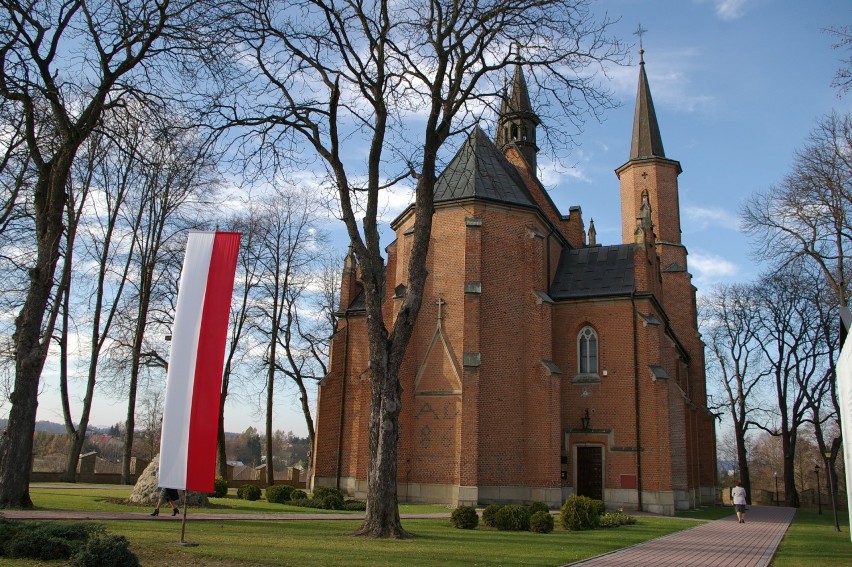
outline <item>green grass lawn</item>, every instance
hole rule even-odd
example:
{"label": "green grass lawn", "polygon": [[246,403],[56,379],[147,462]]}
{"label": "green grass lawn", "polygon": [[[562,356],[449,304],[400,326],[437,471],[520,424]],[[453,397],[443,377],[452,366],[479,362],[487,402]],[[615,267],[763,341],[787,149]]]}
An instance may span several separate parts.
{"label": "green grass lawn", "polygon": [[842,567],[852,565],[852,541],[850,541],[850,526],[846,510],[838,511],[838,521],[841,531],[835,531],[833,514],[830,507],[824,507],[822,516],[815,509],[799,509],[778,550],[771,567]]}
{"label": "green grass lawn", "polygon": [[[131,549],[145,566],[191,565],[241,566],[245,565],[352,566],[396,566],[401,565],[452,566],[491,565],[557,566],[610,551],[691,527],[693,523],[676,519],[640,517],[636,525],[588,532],[567,532],[558,527],[552,534],[537,534],[529,532],[501,532],[484,526],[472,531],[452,528],[448,519],[428,520],[403,520],[403,526],[415,536],[407,540],[378,540],[350,535],[360,526],[360,520],[193,521],[190,508],[184,539],[196,547],[180,546],[182,521],[169,517],[139,520],[102,522],[110,532],[123,535],[130,541]],[[130,495],[130,486],[119,489],[66,487],[59,485],[46,488],[32,488],[30,493],[37,510],[140,512],[140,507],[120,502]],[[315,513],[319,510],[268,503],[264,500],[252,502],[236,499],[230,495],[226,498],[210,500],[215,507],[204,512],[243,513]],[[446,506],[402,504],[400,513],[450,512]],[[10,565],[32,566],[44,564],[0,559],[0,567]]]}
{"label": "green grass lawn", "polygon": [[[169,517],[154,519],[102,522],[110,532],[124,535],[144,566],[180,566],[213,565],[221,567],[278,565],[309,566],[477,566],[557,566],[628,546],[694,526],[694,521],[713,520],[733,514],[731,507],[706,507],[699,510],[678,514],[678,518],[639,516],[636,525],[582,532],[566,532],[558,526],[553,533],[503,532],[481,526],[475,530],[455,530],[447,520],[403,520],[403,526],[415,536],[408,540],[374,540],[350,535],[360,524],[359,519],[326,521],[319,520],[193,521],[190,508],[184,539],[195,547],[180,546],[181,520]],[[841,533],[834,532],[832,513],[826,509],[821,517],[812,510],[799,510],[773,562],[772,567],[831,567],[851,564],[852,552],[845,510],[840,519]],[[141,507],[122,503],[130,494],[130,488],[69,488],[58,485],[50,488],[31,488],[31,497],[39,510],[139,512]],[[228,498],[211,499],[212,506],[203,512],[244,513],[317,513],[322,511],[257,501],[238,500],[230,493]],[[400,506],[401,513],[449,512],[446,506],[405,504]],[[34,567],[45,563],[0,559],[0,567],[13,566]]]}

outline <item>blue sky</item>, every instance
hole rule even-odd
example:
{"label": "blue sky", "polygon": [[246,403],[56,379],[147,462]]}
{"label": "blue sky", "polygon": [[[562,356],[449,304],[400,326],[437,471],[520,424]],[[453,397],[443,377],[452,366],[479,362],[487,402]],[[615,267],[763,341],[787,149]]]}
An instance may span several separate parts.
{"label": "blue sky", "polygon": [[[616,33],[635,44],[637,24],[648,30],[643,37],[647,72],[667,157],[680,161],[684,171],[679,178],[683,240],[689,251],[688,265],[701,294],[718,282],[745,281],[758,275],[760,268],[751,257],[748,238],[738,230],[738,209],[743,199],[780,181],[791,167],[794,151],[801,146],[818,118],[834,110],[847,113],[852,107],[852,94],[840,99],[830,85],[845,53],[831,48],[833,37],[823,31],[826,26],[852,24],[852,3],[847,1],[709,0],[612,0],[599,3],[612,17],[621,16]],[[607,114],[605,124],[589,123],[574,156],[576,168],[561,177],[552,194],[559,206],[581,205],[585,221],[594,218],[600,244],[620,242],[618,181],[612,170],[627,161],[638,72],[635,66],[611,70],[612,87],[623,106]]]}
{"label": "blue sky", "polygon": [[[700,293],[709,291],[714,283],[750,280],[759,274],[760,266],[751,258],[748,238],[738,230],[738,209],[743,199],[780,181],[791,167],[793,155],[820,117],[832,111],[852,111],[852,93],[841,99],[829,84],[847,53],[832,49],[833,37],[823,31],[826,26],[852,24],[852,2],[845,0],[609,0],[598,3],[597,9],[621,20],[613,28],[614,33],[632,45],[639,39],[633,34],[640,22],[647,31],[643,38],[647,72],[667,157],[680,161],[684,171],[679,178],[683,241],[689,251],[689,268]],[[604,123],[589,122],[561,171],[547,167],[548,157],[543,151],[539,157],[543,180],[563,213],[571,206],[580,205],[586,225],[594,218],[599,243],[607,245],[621,242],[619,187],[614,171],[628,159],[638,72],[638,44],[632,49],[633,65],[609,69],[609,85],[622,106],[606,113]],[[304,420],[297,410],[296,396],[282,393],[287,399],[279,401],[274,427],[305,435]],[[226,429],[240,432],[250,425],[262,427],[262,419],[250,408],[230,404],[226,412]],[[115,404],[99,395],[91,423],[105,426],[124,419],[124,403]],[[53,402],[58,396],[52,388],[41,395],[39,419],[61,421],[61,414]],[[389,223],[404,207],[411,197],[400,192],[393,197],[383,218]],[[337,248],[345,252],[342,224],[331,226]],[[383,246],[389,242],[390,230],[383,231]]]}

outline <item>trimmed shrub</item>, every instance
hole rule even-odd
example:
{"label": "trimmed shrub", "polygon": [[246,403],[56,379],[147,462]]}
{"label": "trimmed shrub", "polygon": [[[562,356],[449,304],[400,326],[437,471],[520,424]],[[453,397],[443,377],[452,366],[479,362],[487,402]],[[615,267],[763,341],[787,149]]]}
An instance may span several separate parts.
{"label": "trimmed shrub", "polygon": [[631,525],[637,523],[635,518],[624,513],[622,509],[619,510],[601,515],[599,521],[599,526],[605,528],[617,527],[623,525]]}
{"label": "trimmed shrub", "polygon": [[291,500],[296,500],[307,499],[307,493],[303,490],[297,489],[292,492],[290,496]]}
{"label": "trimmed shrub", "polygon": [[484,525],[490,527],[494,527],[494,520],[497,513],[501,508],[501,506],[495,504],[491,504],[484,509],[482,513],[482,521]]}
{"label": "trimmed shrub", "polygon": [[292,493],[295,489],[291,486],[287,485],[273,485],[266,488],[266,500],[269,502],[282,504],[290,502]]}
{"label": "trimmed shrub", "polygon": [[587,497],[574,495],[569,497],[562,506],[560,516],[561,523],[564,529],[568,530],[577,531],[592,529],[598,526],[600,515],[603,510],[603,502],[599,500],[594,500]]}
{"label": "trimmed shrub", "polygon": [[343,508],[344,500],[340,494],[330,493],[325,493],[318,497],[314,496],[313,501],[317,504],[317,508],[332,510],[339,510]]}
{"label": "trimmed shrub", "polygon": [[554,520],[552,515],[546,511],[537,511],[530,516],[530,531],[538,533],[550,533],[554,528]]}
{"label": "trimmed shrub", "polygon": [[454,527],[458,529],[474,529],[478,526],[479,518],[475,508],[470,506],[459,506],[451,512],[451,522]]}
{"label": "trimmed shrub", "polygon": [[529,510],[531,515],[536,514],[534,513],[542,511],[548,513],[549,513],[549,507],[543,502],[533,502],[527,506],[528,510]]}
{"label": "trimmed shrub", "polygon": [[350,511],[366,511],[366,501],[356,500],[346,500],[343,505],[343,510]]}
{"label": "trimmed shrub", "polygon": [[342,493],[337,489],[333,487],[319,487],[314,490],[312,499],[316,505],[312,507],[325,509],[338,510],[342,509],[344,504],[344,499]]}
{"label": "trimmed shrub", "polygon": [[140,567],[139,559],[129,549],[129,542],[124,536],[112,534],[105,534],[93,537],[88,540],[82,550],[71,560],[71,565],[75,567]]}
{"label": "trimmed shrub", "polygon": [[259,486],[252,484],[246,484],[239,487],[237,493],[238,498],[253,501],[259,500],[262,494],[261,489]]}
{"label": "trimmed shrub", "polygon": [[344,498],[340,490],[334,487],[326,486],[321,486],[315,488],[312,494],[312,498],[316,499],[320,498],[324,498],[328,494],[333,494]]}
{"label": "trimmed shrub", "polygon": [[507,531],[528,531],[530,527],[530,513],[526,506],[512,504],[502,507],[496,514],[494,518],[494,525],[498,530]]}
{"label": "trimmed shrub", "polygon": [[104,528],[95,524],[83,523],[72,524],[32,523],[24,523],[11,521],[3,523],[0,538],[2,545],[2,555],[18,558],[29,558],[43,560],[49,560],[68,559],[80,549],[88,538],[94,534],[102,533]]}
{"label": "trimmed shrub", "polygon": [[220,476],[216,476],[214,480],[214,491],[212,494],[213,497],[221,498],[226,496],[228,492],[228,485],[227,480]]}

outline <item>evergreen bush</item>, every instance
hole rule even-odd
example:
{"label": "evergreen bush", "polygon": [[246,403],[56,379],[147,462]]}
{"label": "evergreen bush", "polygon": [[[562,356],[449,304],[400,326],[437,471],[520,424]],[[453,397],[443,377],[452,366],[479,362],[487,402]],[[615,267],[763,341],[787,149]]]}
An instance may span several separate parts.
{"label": "evergreen bush", "polygon": [[290,502],[292,493],[295,489],[291,486],[287,485],[273,485],[266,488],[266,501],[282,504]]}
{"label": "evergreen bush", "polygon": [[65,524],[57,524],[40,522],[32,523],[25,523],[13,521],[4,521],[0,530],[0,543],[2,543],[2,555],[17,558],[29,558],[43,560],[51,560],[68,559],[81,548],[90,536],[104,531],[104,527],[94,524],[87,523]]}
{"label": "evergreen bush", "polygon": [[352,511],[366,511],[366,501],[358,500],[346,500],[343,505],[343,510]]}
{"label": "evergreen bush", "polygon": [[484,509],[482,513],[482,521],[484,525],[490,527],[494,527],[494,520],[497,513],[501,508],[501,506],[495,504],[491,504]]}
{"label": "evergreen bush", "polygon": [[259,500],[262,494],[261,489],[259,486],[252,484],[246,484],[239,487],[237,493],[238,498],[253,501]]}
{"label": "evergreen bush", "polygon": [[312,499],[317,505],[312,507],[325,509],[338,510],[342,509],[344,504],[344,499],[342,493],[337,489],[333,487],[317,487],[313,493]]}
{"label": "evergreen bush", "polygon": [[561,509],[560,518],[563,528],[567,530],[577,531],[593,529],[598,526],[600,515],[603,510],[603,502],[599,500],[594,500],[584,496],[573,495],[566,500]]}
{"label": "evergreen bush", "polygon": [[554,528],[554,520],[552,515],[547,511],[537,511],[530,516],[530,531],[538,533],[550,533]]}
{"label": "evergreen bush", "polygon": [[624,513],[622,509],[619,510],[601,515],[599,521],[599,526],[605,528],[617,527],[623,525],[631,525],[637,523],[635,518]]}
{"label": "evergreen bush", "polygon": [[290,496],[291,500],[296,500],[307,499],[307,493],[303,490],[297,489],[292,492]]}
{"label": "evergreen bush", "polygon": [[459,506],[451,512],[451,522],[454,527],[460,529],[474,529],[478,526],[479,518],[475,508],[470,506]]}
{"label": "evergreen bush", "polygon": [[507,531],[528,531],[530,528],[530,514],[528,508],[524,506],[512,504],[505,506],[498,510],[494,518],[494,525],[498,530]]}
{"label": "evergreen bush", "polygon": [[529,510],[531,515],[536,514],[534,513],[542,511],[548,513],[549,513],[549,507],[543,502],[533,502],[527,506]]}
{"label": "evergreen bush", "polygon": [[124,536],[112,534],[96,535],[89,539],[81,551],[75,555],[71,562],[72,567],[140,567],[139,559],[129,549],[129,542]]}
{"label": "evergreen bush", "polygon": [[226,496],[228,492],[228,482],[222,476],[217,476],[214,480],[214,491],[212,495],[214,497],[221,498]]}

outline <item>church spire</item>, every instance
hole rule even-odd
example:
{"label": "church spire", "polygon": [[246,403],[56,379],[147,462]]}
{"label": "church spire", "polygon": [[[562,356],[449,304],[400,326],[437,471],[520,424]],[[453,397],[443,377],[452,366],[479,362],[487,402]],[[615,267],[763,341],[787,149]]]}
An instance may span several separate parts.
{"label": "church spire", "polygon": [[[653,227],[658,250],[667,247],[681,247],[681,228],[677,177],[682,171],[680,163],[665,156],[663,145],[645,70],[644,51],[641,43],[642,35],[645,31],[640,25],[636,33],[640,39],[639,76],[631,144],[630,156],[627,162],[616,170],[620,182],[622,215],[622,242],[627,243],[635,242],[636,220],[640,214],[647,218],[647,211],[643,210],[646,200],[650,213],[649,221]],[[677,254],[672,255],[667,252],[664,259],[666,267],[673,262],[683,266],[686,261]]]}
{"label": "church spire", "polygon": [[498,119],[495,143],[501,150],[510,145],[516,145],[523,155],[530,167],[532,172],[536,173],[537,161],[536,157],[539,149],[536,143],[536,127],[542,122],[533,110],[530,102],[528,90],[522,68],[520,55],[518,55],[513,78],[508,93],[504,92],[503,99]]}
{"label": "church spire", "polygon": [[665,158],[665,154],[646,73],[645,71],[644,50],[641,46],[641,35],[646,31],[640,26],[636,33],[640,38],[640,70],[635,109],[630,155],[630,160],[652,157],[658,157]]}

